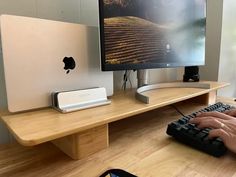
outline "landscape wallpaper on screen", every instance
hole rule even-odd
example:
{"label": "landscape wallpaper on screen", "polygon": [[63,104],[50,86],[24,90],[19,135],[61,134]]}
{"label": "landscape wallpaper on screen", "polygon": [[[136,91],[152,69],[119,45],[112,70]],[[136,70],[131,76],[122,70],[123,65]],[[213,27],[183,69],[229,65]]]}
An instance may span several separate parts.
{"label": "landscape wallpaper on screen", "polygon": [[105,55],[106,64],[128,64],[151,63],[191,63],[204,61],[205,53],[205,23],[206,19],[205,8],[205,0],[103,0],[104,29]]}

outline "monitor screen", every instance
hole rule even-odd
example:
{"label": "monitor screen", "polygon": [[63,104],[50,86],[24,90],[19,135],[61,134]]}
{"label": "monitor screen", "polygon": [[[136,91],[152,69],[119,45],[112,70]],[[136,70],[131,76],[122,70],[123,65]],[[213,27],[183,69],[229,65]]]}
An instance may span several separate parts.
{"label": "monitor screen", "polygon": [[100,18],[100,32],[102,64],[102,70],[106,71],[123,70],[130,70],[156,68],[176,67],[185,66],[193,66],[204,65],[205,61],[205,38],[206,16],[206,0],[99,0]]}

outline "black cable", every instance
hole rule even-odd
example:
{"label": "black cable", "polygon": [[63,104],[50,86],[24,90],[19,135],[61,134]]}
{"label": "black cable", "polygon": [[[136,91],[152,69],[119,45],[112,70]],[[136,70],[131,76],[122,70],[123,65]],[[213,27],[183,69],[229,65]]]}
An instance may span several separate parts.
{"label": "black cable", "polygon": [[129,82],[131,89],[133,87],[132,84],[130,77],[131,73],[131,71],[125,70],[125,72],[123,76],[123,80],[122,89],[125,90],[126,90],[127,86],[127,82]]}
{"label": "black cable", "polygon": [[128,80],[130,84],[131,90],[133,88],[132,83],[130,78],[131,72],[132,71],[129,71],[128,76]]}
{"label": "black cable", "polygon": [[126,90],[127,80],[128,80],[127,76],[127,72],[129,71],[126,70],[123,77],[123,85],[122,86],[123,90]]}
{"label": "black cable", "polygon": [[186,116],[174,105],[171,105],[176,111],[184,117]]}

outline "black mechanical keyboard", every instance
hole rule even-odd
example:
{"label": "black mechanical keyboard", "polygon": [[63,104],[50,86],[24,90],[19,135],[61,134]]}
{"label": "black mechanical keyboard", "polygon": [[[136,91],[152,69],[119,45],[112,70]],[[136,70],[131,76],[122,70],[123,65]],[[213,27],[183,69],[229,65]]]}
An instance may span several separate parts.
{"label": "black mechanical keyboard", "polygon": [[216,157],[219,157],[223,155],[227,150],[227,149],[224,144],[220,138],[210,139],[208,139],[208,134],[211,129],[209,128],[200,129],[196,126],[193,124],[188,123],[190,119],[195,118],[198,113],[215,111],[222,112],[232,109],[233,107],[229,105],[224,104],[220,102],[219,102],[193,113],[187,116],[185,116],[176,121],[173,122],[169,124],[166,133],[171,136],[172,136],[179,141],[183,143],[191,146],[197,149],[207,153]]}

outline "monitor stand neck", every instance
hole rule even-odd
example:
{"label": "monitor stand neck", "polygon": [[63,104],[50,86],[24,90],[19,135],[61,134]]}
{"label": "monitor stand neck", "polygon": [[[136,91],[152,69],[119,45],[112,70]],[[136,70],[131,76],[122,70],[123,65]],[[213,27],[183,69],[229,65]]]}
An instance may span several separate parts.
{"label": "monitor stand neck", "polygon": [[148,76],[148,70],[146,69],[142,69],[144,70],[137,70],[137,74],[138,88],[140,88],[140,87],[148,85],[148,81],[149,77],[148,79],[149,74]]}
{"label": "monitor stand neck", "polygon": [[160,83],[156,84],[148,85],[148,70],[144,69],[145,70],[138,70],[137,73],[138,84],[138,88],[136,92],[136,99],[147,104],[149,104],[149,97],[141,93],[151,90],[163,88],[197,88],[206,89],[210,89],[210,84],[206,83],[192,82],[178,82],[164,83]]}

